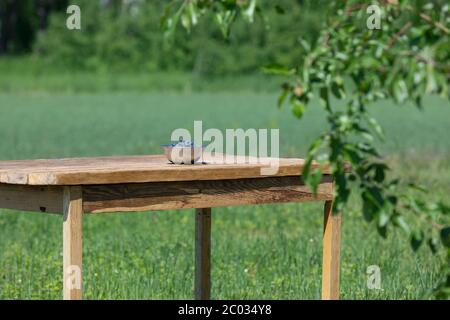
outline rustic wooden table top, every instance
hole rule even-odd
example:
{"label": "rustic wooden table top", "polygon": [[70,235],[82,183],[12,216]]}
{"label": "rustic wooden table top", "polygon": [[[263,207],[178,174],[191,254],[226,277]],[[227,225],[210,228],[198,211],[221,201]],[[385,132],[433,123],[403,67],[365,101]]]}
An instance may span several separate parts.
{"label": "rustic wooden table top", "polygon": [[[246,163],[241,156],[238,160],[228,158],[221,162],[217,163],[217,157],[213,162],[211,156],[204,155],[204,163],[192,165],[179,165],[171,164],[164,155],[147,155],[143,156],[126,156],[104,157],[78,158],[0,161],[0,183],[7,184],[32,185],[79,185],[133,183],[200,180],[217,180],[265,177],[261,173],[261,168],[267,168],[271,165],[267,161],[274,161],[274,158],[259,158],[259,163],[253,158]],[[278,171],[271,176],[275,177],[300,175],[303,169],[305,160],[296,158],[277,158]]]}

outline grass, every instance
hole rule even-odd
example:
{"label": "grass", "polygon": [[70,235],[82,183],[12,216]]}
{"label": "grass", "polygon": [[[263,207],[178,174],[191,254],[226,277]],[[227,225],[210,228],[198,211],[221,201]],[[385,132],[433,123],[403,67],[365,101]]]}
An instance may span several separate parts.
{"label": "grass", "polygon": [[[303,121],[296,120],[287,108],[279,110],[275,107],[277,95],[273,93],[221,92],[223,93],[168,93],[70,94],[0,94],[1,115],[0,120],[0,134],[7,139],[0,144],[0,159],[9,159],[131,154],[145,154],[151,152],[160,152],[160,145],[168,141],[173,130],[177,128],[192,128],[194,120],[203,120],[203,130],[210,128],[280,128],[280,140],[281,154],[289,156],[304,155],[310,143],[320,134],[325,123],[319,105],[313,105],[305,115]],[[445,157],[450,155],[450,139],[446,139],[450,115],[449,105],[437,98],[431,98],[424,102],[428,107],[422,112],[410,106],[395,107],[389,104],[373,106],[372,112],[386,129],[387,141],[379,146],[386,154],[398,154],[406,157]]]}
{"label": "grass", "polygon": [[[276,95],[271,93],[230,92],[200,93],[141,93],[55,94],[37,90],[27,93],[17,91],[0,94],[0,159],[15,159],[122,154],[142,154],[159,152],[159,145],[167,142],[173,129],[180,127],[192,128],[193,120],[204,120],[204,128],[281,128],[281,154],[287,156],[301,156],[323,124],[319,108],[311,108],[301,123],[286,110],[275,109]],[[213,212],[212,296],[218,299],[248,298],[261,299],[315,299],[320,297],[322,209],[320,204],[297,204],[219,208]],[[193,297],[193,254],[194,214],[191,210],[165,212],[92,215],[84,219],[84,271],[85,297],[89,299],[189,299]],[[415,299],[425,297],[439,278],[440,258],[436,259],[423,247],[416,256],[412,253],[403,233],[390,232],[388,240],[382,240],[371,226],[366,224],[353,204],[344,217],[342,252],[342,299]],[[60,299],[62,290],[61,276],[62,268],[61,217],[4,210],[0,210],[0,299]],[[450,122],[450,107],[437,98],[429,98],[425,112],[421,112],[409,107],[393,107],[387,104],[374,106],[373,110],[386,129],[387,140],[381,149],[387,154],[396,174],[418,180],[434,190],[434,197],[447,198],[450,190],[450,140],[446,139]],[[366,268],[372,264],[381,268],[382,290],[368,290],[366,284]]]}
{"label": "grass", "polygon": [[142,93],[155,92],[183,92],[187,93],[200,91],[209,92],[232,91],[265,92],[279,90],[280,82],[278,78],[259,73],[246,75],[205,76],[194,73],[161,72],[123,73],[81,71],[72,69],[62,70],[43,63],[36,56],[27,56],[25,57],[9,57],[0,59],[0,92],[7,93],[39,93],[54,92],[70,94],[77,93],[107,93],[115,91]]}

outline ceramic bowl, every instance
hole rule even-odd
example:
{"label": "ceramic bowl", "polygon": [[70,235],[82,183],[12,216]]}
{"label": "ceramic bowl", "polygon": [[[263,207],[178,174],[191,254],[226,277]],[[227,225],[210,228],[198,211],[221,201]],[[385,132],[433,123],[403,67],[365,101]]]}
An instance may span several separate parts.
{"label": "ceramic bowl", "polygon": [[203,147],[188,146],[184,146],[162,145],[165,155],[169,161],[175,164],[195,164],[201,157],[203,151]]}

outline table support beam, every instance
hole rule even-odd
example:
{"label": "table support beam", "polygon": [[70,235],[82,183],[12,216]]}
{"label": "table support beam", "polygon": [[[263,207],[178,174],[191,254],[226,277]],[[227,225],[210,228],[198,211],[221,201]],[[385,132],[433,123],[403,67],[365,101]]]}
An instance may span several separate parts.
{"label": "table support beam", "polygon": [[322,290],[322,300],[339,300],[340,263],[340,249],[341,227],[341,213],[332,213],[333,201],[326,201],[324,208],[324,220],[323,243]]}
{"label": "table support beam", "polygon": [[211,208],[203,208],[201,209],[196,209],[195,214],[195,300],[210,300],[211,284]]}
{"label": "table support beam", "polygon": [[64,300],[82,300],[82,214],[82,189],[78,186],[64,187],[63,206],[63,291]]}

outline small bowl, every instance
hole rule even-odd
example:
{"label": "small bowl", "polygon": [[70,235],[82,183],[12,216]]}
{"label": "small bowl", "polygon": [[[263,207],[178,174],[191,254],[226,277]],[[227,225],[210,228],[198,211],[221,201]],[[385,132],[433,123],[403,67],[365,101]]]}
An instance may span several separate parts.
{"label": "small bowl", "polygon": [[175,164],[193,164],[197,162],[201,158],[203,151],[203,147],[190,146],[185,147],[179,146],[166,145],[162,145],[165,155],[169,161]]}

